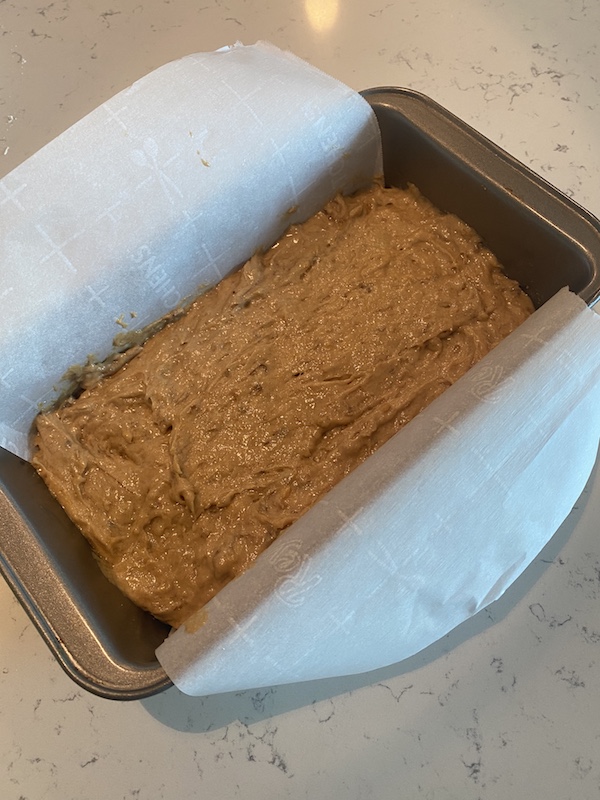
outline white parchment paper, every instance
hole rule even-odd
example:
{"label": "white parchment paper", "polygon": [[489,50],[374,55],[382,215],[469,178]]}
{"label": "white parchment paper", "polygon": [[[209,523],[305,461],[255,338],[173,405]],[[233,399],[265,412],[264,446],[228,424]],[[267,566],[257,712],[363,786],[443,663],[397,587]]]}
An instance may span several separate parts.
{"label": "white parchment paper", "polygon": [[[567,515],[589,476],[596,455],[600,429],[600,319],[577,297],[564,289],[471,371],[292,526],[242,576],[231,583],[159,648],[156,655],[181,690],[198,695],[360,672],[393,663],[422,649],[500,595],[542,548]],[[376,119],[358,94],[289,54],[261,42],[188,57],[155,71],[93,112],[0,181],[0,445],[28,458],[28,433],[38,406],[56,396],[64,370],[90,355],[105,356],[122,325],[141,326],[177,306],[204,285],[212,285],[258,249],[270,245],[291,222],[309,217],[337,191],[353,191],[382,169]]]}
{"label": "white parchment paper", "polygon": [[499,597],[541,550],[566,517],[587,481],[596,457],[600,425],[600,318],[566,288],[548,302],[503,342],[280,536],[246,573],[225,588],[159,648],[156,654],[170,676],[185,693],[199,695],[355,673],[392,664],[417,652]]}
{"label": "white parchment paper", "polygon": [[357,93],[299,59],[266,43],[189,56],[158,69],[92,112],[0,181],[0,445],[25,458],[29,457],[28,433],[40,402],[51,402],[57,395],[63,373],[72,365],[84,363],[89,353],[102,360],[111,350],[113,338],[127,325],[141,327],[175,308],[201,287],[214,284],[259,249],[271,245],[289,224],[314,214],[338,191],[353,191],[381,171],[379,131],[370,107]]}

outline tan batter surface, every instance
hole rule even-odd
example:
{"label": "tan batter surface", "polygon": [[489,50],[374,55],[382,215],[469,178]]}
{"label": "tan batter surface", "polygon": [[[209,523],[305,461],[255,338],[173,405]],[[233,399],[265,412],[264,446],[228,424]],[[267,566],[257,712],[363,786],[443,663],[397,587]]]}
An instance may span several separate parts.
{"label": "tan batter surface", "polygon": [[38,417],[35,466],[66,511],[91,542],[107,575],[135,602],[175,627],[251,564],[262,550],[335,484],[464,373],[532,312],[531,301],[502,271],[493,255],[482,246],[476,234],[454,216],[441,214],[413,190],[385,190],[378,186],[353,198],[338,198],[305,224],[293,227],[266,255],[256,257],[193,304],[186,316],[161,331],[122,369],[59,410]]}

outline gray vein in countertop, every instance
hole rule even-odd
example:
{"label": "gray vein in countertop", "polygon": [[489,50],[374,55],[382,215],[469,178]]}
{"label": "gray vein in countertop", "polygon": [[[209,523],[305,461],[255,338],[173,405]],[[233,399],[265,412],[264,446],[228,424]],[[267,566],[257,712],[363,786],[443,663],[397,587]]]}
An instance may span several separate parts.
{"label": "gray vein in countertop", "polygon": [[336,713],[336,707],[333,699],[329,699],[321,702],[315,700],[311,705],[317,717],[318,722],[321,724],[329,722]]}
{"label": "gray vein in countertop", "polygon": [[504,672],[504,668],[503,659],[500,657],[493,657],[490,665],[497,674],[501,674]]}
{"label": "gray vein in countertop", "polygon": [[85,768],[96,763],[99,759],[98,755],[94,754],[87,760],[83,762],[81,762],[79,766],[82,768]]}
{"label": "gray vein in countertop", "polygon": [[108,29],[111,25],[111,18],[114,16],[121,15],[122,12],[118,10],[114,10],[110,9],[99,14],[99,17]]}
{"label": "gray vein in countertop", "polygon": [[580,629],[583,637],[586,642],[590,644],[600,644],[600,631],[590,631],[587,626],[583,625]]}
{"label": "gray vein in countertop", "polygon": [[585,683],[574,670],[569,670],[563,666],[554,673],[560,680],[565,682],[570,687],[574,689],[583,689],[586,685]]}
{"label": "gray vein in countertop", "polygon": [[593,768],[593,761],[588,758],[578,757],[574,759],[574,776],[580,779],[587,777]]}
{"label": "gray vein in countertop", "polygon": [[536,602],[529,605],[529,609],[532,615],[540,622],[544,622],[551,628],[561,627],[569,622],[573,619],[570,614],[561,619],[558,619],[554,616],[548,616],[544,608],[541,603]]}

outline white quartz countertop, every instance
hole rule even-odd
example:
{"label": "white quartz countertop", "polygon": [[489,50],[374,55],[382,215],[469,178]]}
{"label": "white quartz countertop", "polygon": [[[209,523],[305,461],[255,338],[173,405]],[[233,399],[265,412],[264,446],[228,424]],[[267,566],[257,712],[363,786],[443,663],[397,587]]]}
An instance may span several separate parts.
{"label": "white quartz countertop", "polygon": [[[195,699],[172,689],[145,701],[112,702],[84,692],[64,674],[4,582],[0,580],[0,794],[1,800],[90,800],[212,798],[425,798],[429,800],[529,798],[586,799],[600,796],[600,474],[595,474],[570,517],[540,556],[500,600],[411,660],[365,675]],[[0,0],[0,177],[93,108],[150,70],[178,57],[240,41],[268,40],[302,57],[356,89],[385,85],[410,87],[427,94],[514,155],[598,217],[600,205],[600,4],[579,0],[396,0],[271,0],[125,0],[115,3],[102,0]]]}

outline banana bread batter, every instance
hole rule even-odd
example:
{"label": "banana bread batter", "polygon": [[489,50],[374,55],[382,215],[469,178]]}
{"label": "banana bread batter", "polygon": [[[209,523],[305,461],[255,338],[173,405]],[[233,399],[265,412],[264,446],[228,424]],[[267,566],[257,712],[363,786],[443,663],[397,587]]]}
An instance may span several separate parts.
{"label": "banana bread batter", "polygon": [[276,536],[514,329],[533,311],[529,298],[505,274],[471,229],[454,216],[440,213],[414,189],[385,189],[379,184],[351,198],[336,197],[321,213],[288,231],[267,253],[256,257],[194,302],[186,315],[151,338],[125,367],[61,408],[37,419],[35,466],[66,511],[90,541],[106,574],[136,603],[176,627],[251,564]]}

